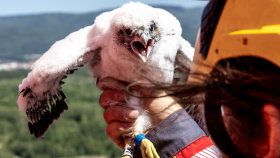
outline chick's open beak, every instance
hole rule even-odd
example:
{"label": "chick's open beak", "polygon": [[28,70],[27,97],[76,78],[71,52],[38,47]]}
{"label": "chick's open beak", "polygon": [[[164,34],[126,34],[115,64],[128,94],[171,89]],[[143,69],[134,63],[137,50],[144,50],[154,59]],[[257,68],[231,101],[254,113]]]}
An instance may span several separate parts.
{"label": "chick's open beak", "polygon": [[150,53],[152,49],[153,40],[148,32],[146,32],[142,30],[139,30],[135,32],[135,37],[133,41],[131,41],[131,47],[134,53],[138,56],[145,62],[147,61],[147,58]]}

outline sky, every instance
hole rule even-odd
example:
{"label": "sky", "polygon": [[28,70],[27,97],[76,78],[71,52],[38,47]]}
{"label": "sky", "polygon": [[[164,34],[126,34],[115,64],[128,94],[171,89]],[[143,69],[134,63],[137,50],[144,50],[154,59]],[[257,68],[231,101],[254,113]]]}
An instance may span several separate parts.
{"label": "sky", "polygon": [[[0,16],[4,16],[27,15],[33,14],[50,13],[86,13],[99,10],[108,9],[119,7],[123,4],[132,1],[136,0],[43,0],[4,0],[0,2]],[[187,8],[198,7],[202,7],[206,5],[208,1],[196,0],[137,0],[140,2],[148,4],[157,4],[174,5],[181,6]]]}

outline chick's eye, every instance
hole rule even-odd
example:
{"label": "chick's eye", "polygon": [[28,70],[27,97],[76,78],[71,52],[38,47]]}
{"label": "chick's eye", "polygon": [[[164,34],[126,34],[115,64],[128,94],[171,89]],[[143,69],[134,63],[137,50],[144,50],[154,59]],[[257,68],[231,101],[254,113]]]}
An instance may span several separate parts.
{"label": "chick's eye", "polygon": [[154,25],[152,25],[154,24],[150,25],[150,31],[154,31]]}
{"label": "chick's eye", "polygon": [[132,30],[130,29],[125,29],[126,36],[127,35],[131,35],[132,34]]}

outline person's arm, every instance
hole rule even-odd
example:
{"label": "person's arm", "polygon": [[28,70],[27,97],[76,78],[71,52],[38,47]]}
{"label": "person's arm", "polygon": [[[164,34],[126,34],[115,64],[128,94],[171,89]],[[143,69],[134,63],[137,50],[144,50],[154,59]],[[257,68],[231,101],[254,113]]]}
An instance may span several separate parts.
{"label": "person's arm", "polygon": [[[189,158],[206,154],[207,156],[217,158],[222,156],[211,140],[191,117],[173,98],[168,96],[169,97],[162,97],[150,99],[145,99],[144,103],[146,108],[149,112],[154,127],[146,132],[145,135],[154,145],[160,157],[164,157]],[[129,107],[119,105],[125,102],[125,96],[123,91],[108,90],[103,92],[100,98],[100,105],[105,109],[104,114],[104,118],[108,125],[106,130],[108,135],[116,145],[122,148],[124,147],[124,140],[123,135],[132,132],[135,121],[139,115],[138,111]],[[141,152],[136,148],[134,154],[134,158],[141,158]],[[162,92],[159,96],[164,95]]]}

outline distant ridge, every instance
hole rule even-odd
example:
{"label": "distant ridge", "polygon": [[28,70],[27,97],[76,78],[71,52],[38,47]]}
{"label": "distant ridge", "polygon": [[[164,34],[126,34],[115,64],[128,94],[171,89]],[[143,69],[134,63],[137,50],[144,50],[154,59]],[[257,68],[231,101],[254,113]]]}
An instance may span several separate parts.
{"label": "distant ridge", "polygon": [[[52,13],[44,14],[28,15],[0,17],[0,63],[5,60],[18,61],[28,61],[29,59],[25,57],[31,54],[42,54],[49,49],[49,48],[54,42],[63,38],[72,32],[89,25],[92,25],[96,16],[107,10],[98,11],[82,14],[60,13]],[[193,45],[194,45],[197,32],[200,22],[201,15],[203,8],[190,8],[186,9],[178,6],[153,5],[153,7],[165,9],[176,17],[181,23],[183,30],[183,37],[189,41]]]}

